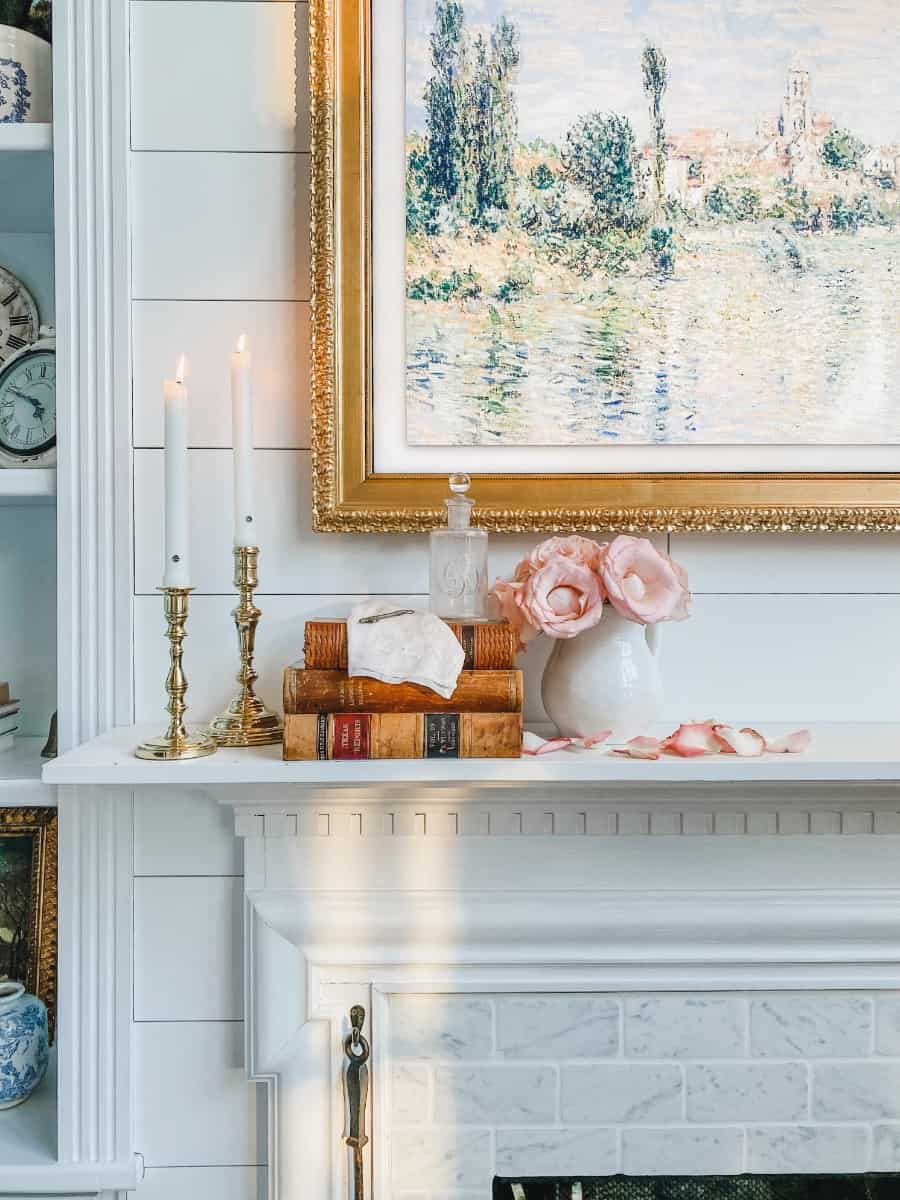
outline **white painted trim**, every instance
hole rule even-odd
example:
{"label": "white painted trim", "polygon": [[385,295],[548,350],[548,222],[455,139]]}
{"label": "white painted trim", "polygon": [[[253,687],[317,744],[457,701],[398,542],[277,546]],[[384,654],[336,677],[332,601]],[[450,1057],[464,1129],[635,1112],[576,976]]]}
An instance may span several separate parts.
{"label": "white painted trim", "polygon": [[59,436],[58,483],[58,633],[60,746],[65,749],[131,718],[131,571],[130,238],[128,226],[128,163],[129,159],[128,0],[56,0],[54,7],[54,148]]}

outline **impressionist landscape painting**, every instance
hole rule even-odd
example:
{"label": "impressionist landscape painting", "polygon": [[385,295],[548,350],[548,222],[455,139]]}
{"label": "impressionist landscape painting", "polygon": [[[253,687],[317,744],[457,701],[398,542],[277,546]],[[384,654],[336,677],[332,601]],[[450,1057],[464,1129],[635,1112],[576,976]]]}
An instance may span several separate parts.
{"label": "impressionist landscape painting", "polygon": [[406,427],[410,445],[900,444],[900,23],[891,0],[579,0],[406,0]]}
{"label": "impressionist landscape painting", "polygon": [[29,836],[0,836],[0,982],[6,979],[22,980],[26,977],[30,947],[31,887],[33,838]]}

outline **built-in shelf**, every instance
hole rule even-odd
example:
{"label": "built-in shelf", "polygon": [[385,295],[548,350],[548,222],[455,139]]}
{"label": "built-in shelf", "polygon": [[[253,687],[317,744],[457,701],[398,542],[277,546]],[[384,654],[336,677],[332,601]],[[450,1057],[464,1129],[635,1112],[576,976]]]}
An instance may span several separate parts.
{"label": "built-in shelf", "polygon": [[43,504],[54,504],[56,496],[57,473],[55,468],[8,468],[0,470],[0,505]]}
{"label": "built-in shelf", "polygon": [[[146,785],[289,785],[317,790],[332,787],[368,788],[374,785],[434,789],[472,784],[478,791],[543,785],[551,795],[553,789],[573,785],[585,788],[631,783],[652,784],[742,783],[798,784],[822,782],[887,783],[900,785],[900,724],[814,724],[812,748],[799,755],[767,755],[754,759],[725,755],[686,759],[666,756],[657,761],[632,760],[603,749],[563,751],[543,756],[517,759],[449,760],[445,759],[316,762],[283,762],[279,746],[245,749],[222,748],[212,756],[185,762],[155,762],[135,758],[133,751],[142,740],[159,734],[159,727],[123,727],[68,752],[45,766],[43,780],[52,784],[141,786]],[[797,727],[768,724],[764,728],[773,736]]]}
{"label": "built-in shelf", "polygon": [[13,748],[0,754],[0,807],[31,805],[55,805],[55,790],[42,782],[41,773],[45,761],[40,756],[45,740],[38,737],[25,737],[17,739]]}
{"label": "built-in shelf", "polygon": [[0,151],[27,152],[50,152],[52,148],[52,127],[51,123],[26,122],[18,123],[10,122],[0,124]]}
{"label": "built-in shelf", "polygon": [[58,1168],[57,1157],[57,1087],[56,1054],[55,1048],[51,1053],[46,1078],[23,1104],[0,1112],[0,1193],[36,1190],[38,1186],[53,1187]]}

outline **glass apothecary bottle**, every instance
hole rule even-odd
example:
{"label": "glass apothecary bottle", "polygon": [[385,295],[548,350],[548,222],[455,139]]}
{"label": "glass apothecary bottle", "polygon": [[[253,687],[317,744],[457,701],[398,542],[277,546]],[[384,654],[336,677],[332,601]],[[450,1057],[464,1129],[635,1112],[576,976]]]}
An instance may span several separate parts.
{"label": "glass apothecary bottle", "polygon": [[450,496],[445,501],[447,512],[447,527],[433,530],[430,536],[430,610],[442,618],[473,621],[487,619],[487,571],[488,531],[470,525],[471,511],[475,502],[467,495],[471,482],[468,474],[456,473],[449,476]]}

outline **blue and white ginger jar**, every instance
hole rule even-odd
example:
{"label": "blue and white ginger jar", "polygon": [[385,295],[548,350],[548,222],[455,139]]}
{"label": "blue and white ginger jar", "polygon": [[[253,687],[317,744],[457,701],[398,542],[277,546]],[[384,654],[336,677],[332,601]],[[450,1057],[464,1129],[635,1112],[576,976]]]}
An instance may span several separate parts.
{"label": "blue and white ginger jar", "polygon": [[26,1100],[46,1075],[49,1055],[47,1011],[43,1002],[33,995],[26,993],[23,983],[0,982],[0,1109],[10,1108]]}

